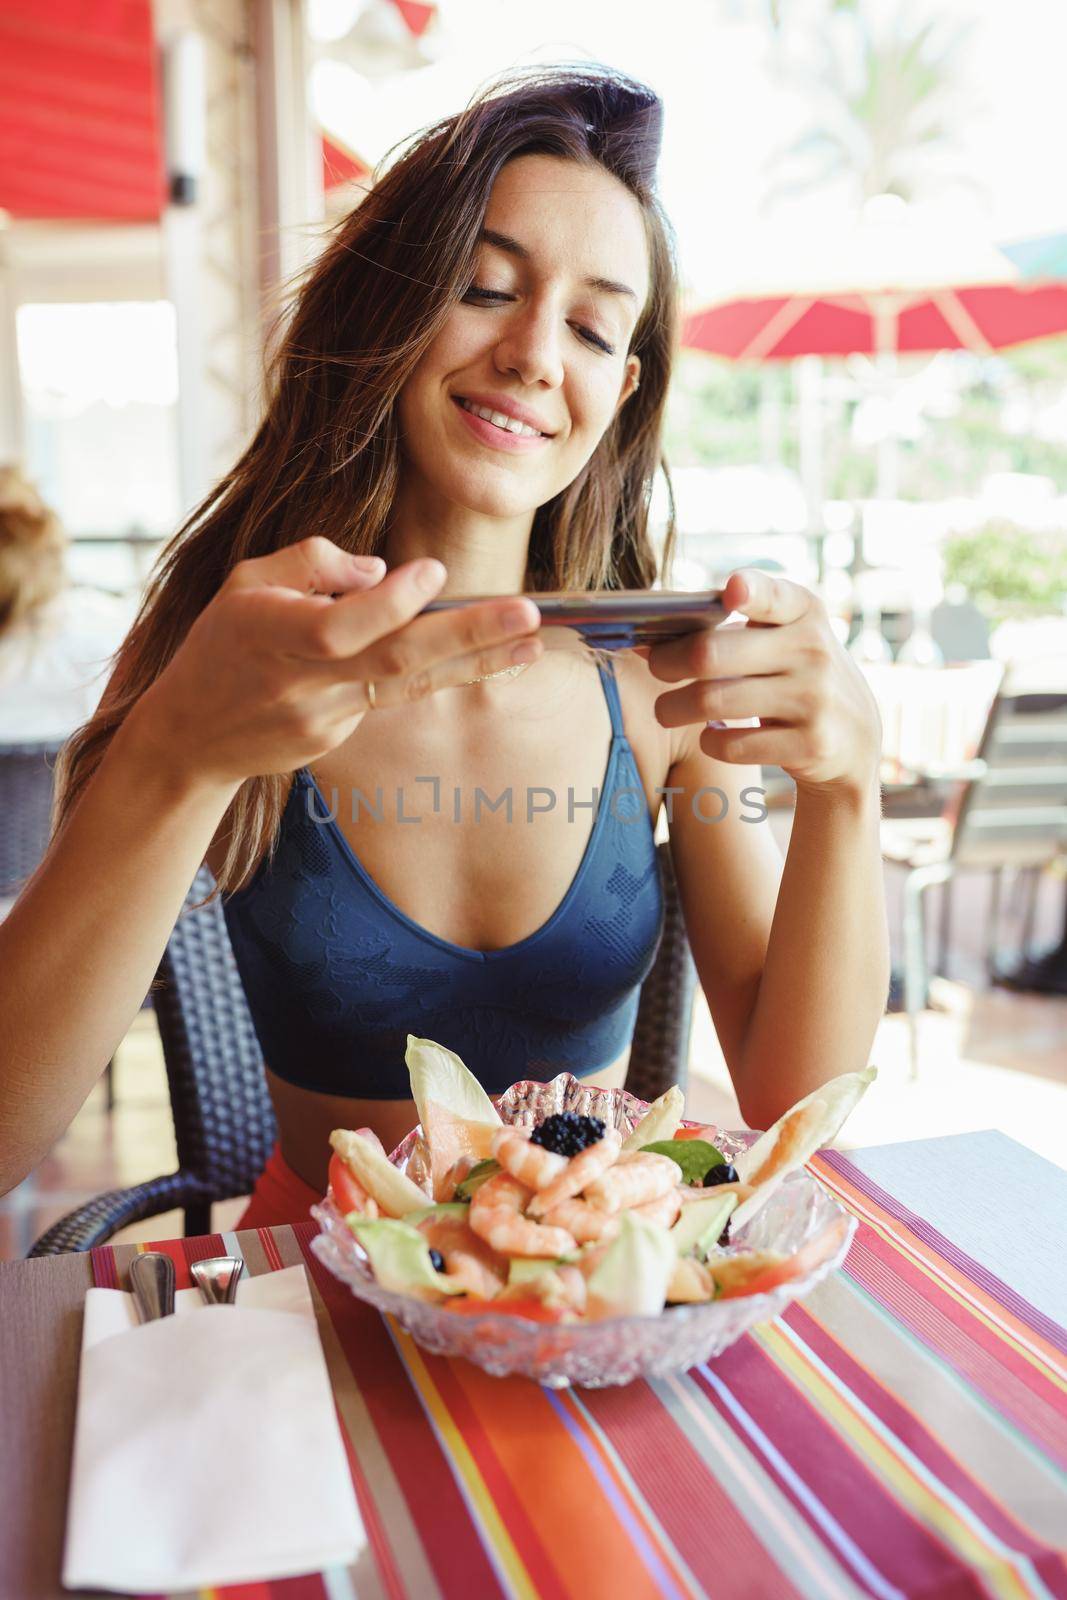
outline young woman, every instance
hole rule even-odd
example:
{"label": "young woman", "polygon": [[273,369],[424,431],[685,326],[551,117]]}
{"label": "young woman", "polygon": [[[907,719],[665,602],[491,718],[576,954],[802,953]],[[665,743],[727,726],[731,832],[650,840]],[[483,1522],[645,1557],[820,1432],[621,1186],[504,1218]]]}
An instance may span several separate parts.
{"label": "young woman", "polygon": [[[888,961],[878,837],[878,715],[811,593],[756,571],[733,574],[725,598],[758,626],[700,634],[616,659],[616,671],[543,645],[530,590],[650,586],[657,571],[646,523],[676,328],[671,238],[653,193],[662,108],[649,90],[602,69],[517,73],[414,141],[349,218],[314,267],[290,322],[265,418],[244,458],[171,544],[95,718],[67,746],[58,828],[45,861],[0,932],[0,1190],[21,1179],[67,1126],[135,1014],[201,860],[215,873],[268,1070],[281,1140],[247,1217],[257,1223],[297,1218],[323,1189],[331,1127],[370,1125],[388,1150],[412,1125],[403,1052],[408,1031],[454,1048],[491,1089],[565,1069],[620,1084],[641,982],[653,961],[662,911],[652,832],[664,796],[688,937],[745,1117],[759,1127],[827,1077],[864,1064],[885,999]],[[779,764],[797,780],[796,821],[783,874],[770,834],[740,799],[762,762]],[[449,614],[420,614],[437,594],[512,596]],[[760,727],[725,730],[708,723],[756,717]]]}

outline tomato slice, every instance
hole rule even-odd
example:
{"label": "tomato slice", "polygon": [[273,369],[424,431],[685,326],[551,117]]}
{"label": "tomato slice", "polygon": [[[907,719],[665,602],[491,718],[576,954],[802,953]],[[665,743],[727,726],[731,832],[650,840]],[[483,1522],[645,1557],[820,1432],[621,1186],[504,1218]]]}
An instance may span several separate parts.
{"label": "tomato slice", "polygon": [[354,1211],[362,1215],[368,1212],[371,1198],[339,1154],[334,1153],[330,1160],[328,1170],[328,1181],[336,1205],[344,1216]]}
{"label": "tomato slice", "polygon": [[465,1296],[452,1298],[445,1308],[456,1314],[474,1316],[491,1313],[515,1316],[542,1323],[558,1323],[568,1315],[567,1308],[549,1306],[534,1297],[489,1299]]}
{"label": "tomato slice", "polygon": [[720,1130],[710,1125],[684,1125],[679,1127],[673,1136],[674,1140],[702,1140],[714,1146]]}

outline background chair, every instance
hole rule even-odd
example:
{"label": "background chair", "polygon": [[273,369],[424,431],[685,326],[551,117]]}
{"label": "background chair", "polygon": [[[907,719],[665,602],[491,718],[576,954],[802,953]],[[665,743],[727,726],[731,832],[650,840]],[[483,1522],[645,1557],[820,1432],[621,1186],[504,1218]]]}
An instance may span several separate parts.
{"label": "background chair", "polygon": [[[31,1256],[86,1250],[106,1241],[122,1226],[178,1207],[184,1208],[187,1235],[211,1232],[211,1203],[249,1194],[267,1161],[277,1133],[264,1075],[262,1057],[231,948],[220,902],[189,910],[214,887],[209,871],[200,869],[159,967],[160,986],[153,994],[167,1071],[178,1156],[178,1171],[131,1187],[102,1194],[54,1224],[34,1245]],[[656,847],[666,900],[662,943],[641,991],[626,1087],[646,1100],[654,1098],[675,1082],[685,1088],[696,974],[686,935],[668,845]]]}
{"label": "background chair", "polygon": [[918,1066],[918,1015],[925,1006],[927,971],[923,895],[932,884],[944,884],[939,965],[944,970],[949,939],[951,879],[960,870],[987,870],[993,875],[986,938],[987,963],[991,977],[995,972],[1002,880],[1005,869],[1011,868],[1028,880],[1029,898],[1024,923],[1023,944],[1028,942],[1040,874],[1055,861],[1067,855],[1067,704],[1052,697],[1036,710],[1034,696],[1017,694],[1009,684],[994,699],[969,780],[952,787],[941,816],[921,822],[884,824],[882,842],[884,860],[905,868],[903,928],[904,960],[904,1002],[909,1021],[909,1043],[913,1076]]}
{"label": "background chair", "polygon": [[[64,741],[45,741],[20,744],[0,744],[0,921],[4,916],[42,859],[49,840],[55,762]],[[114,1108],[114,1064],[111,1060],[105,1071],[106,1104],[109,1111]]]}
{"label": "background chair", "polygon": [[62,746],[60,742],[39,742],[30,744],[0,744],[0,902],[14,900],[43,857],[48,841],[55,760]]}

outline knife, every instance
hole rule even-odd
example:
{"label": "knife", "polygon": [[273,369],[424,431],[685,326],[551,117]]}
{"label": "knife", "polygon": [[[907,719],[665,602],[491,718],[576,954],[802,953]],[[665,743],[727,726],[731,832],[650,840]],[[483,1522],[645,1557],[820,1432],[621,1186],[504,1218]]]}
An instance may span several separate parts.
{"label": "knife", "polygon": [[129,1273],[130,1283],[141,1322],[145,1323],[172,1314],[175,1307],[175,1269],[173,1259],[161,1252],[144,1252],[135,1257],[130,1266]]}

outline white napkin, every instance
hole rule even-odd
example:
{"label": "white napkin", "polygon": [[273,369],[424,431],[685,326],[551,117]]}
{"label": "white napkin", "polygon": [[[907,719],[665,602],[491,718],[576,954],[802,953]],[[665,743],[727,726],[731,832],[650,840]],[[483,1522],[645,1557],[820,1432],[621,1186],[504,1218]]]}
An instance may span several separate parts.
{"label": "white napkin", "polygon": [[279,1578],[350,1564],[365,1542],[303,1265],[241,1280],[236,1306],[207,1307],[196,1289],[178,1291],[175,1315],[140,1326],[131,1295],[113,1289],[89,1289],[86,1299],[63,1581],[67,1588],[105,1588],[126,1593],[165,1592]]}

